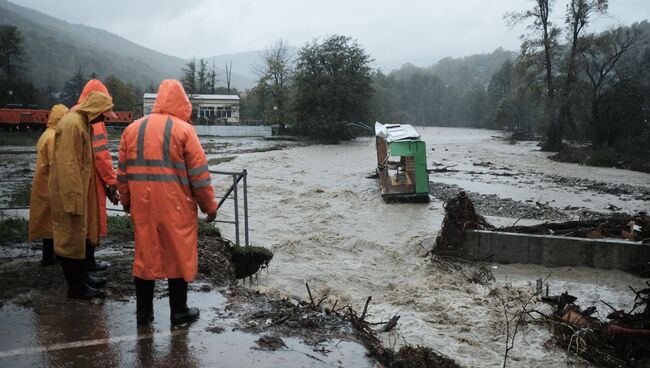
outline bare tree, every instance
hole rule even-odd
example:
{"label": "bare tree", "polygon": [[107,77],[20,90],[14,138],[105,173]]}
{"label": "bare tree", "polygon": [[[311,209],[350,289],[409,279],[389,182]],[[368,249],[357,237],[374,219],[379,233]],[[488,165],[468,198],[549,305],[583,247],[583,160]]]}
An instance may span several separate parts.
{"label": "bare tree", "polygon": [[261,87],[270,94],[272,106],[267,107],[272,110],[267,112],[267,116],[271,117],[271,121],[277,122],[280,126],[280,130],[283,130],[288,114],[288,104],[290,83],[292,72],[292,58],[290,54],[287,41],[280,39],[273,44],[269,49],[265,50],[262,54],[263,65],[260,66],[256,72],[259,78],[258,87]]}
{"label": "bare tree", "polygon": [[225,67],[226,79],[227,93],[230,94],[231,83],[232,69],[232,60],[230,60],[228,64],[228,62],[226,62]]}
{"label": "bare tree", "polygon": [[210,94],[214,94],[215,92],[216,84],[218,80],[217,76],[218,76],[217,72],[216,72],[214,60],[213,59],[212,67],[210,71],[208,73],[208,78],[207,76],[208,81],[208,85],[210,93]]}
{"label": "bare tree", "polygon": [[537,49],[542,47],[543,63],[543,69],[545,72],[545,78],[546,92],[549,106],[553,102],[555,90],[553,80],[553,60],[558,48],[558,40],[561,30],[552,23],[550,19],[550,15],[554,4],[554,0],[534,0],[535,6],[531,9],[526,11],[506,14],[505,17],[511,26],[517,24],[529,21],[533,21],[527,28],[535,32],[526,39],[525,36],[522,44],[522,55],[530,52],[538,54]]}
{"label": "bare tree", "polygon": [[199,67],[197,71],[197,75],[198,91],[200,93],[207,93],[208,89],[209,76],[209,72],[207,68],[207,61],[204,59],[199,59]]}

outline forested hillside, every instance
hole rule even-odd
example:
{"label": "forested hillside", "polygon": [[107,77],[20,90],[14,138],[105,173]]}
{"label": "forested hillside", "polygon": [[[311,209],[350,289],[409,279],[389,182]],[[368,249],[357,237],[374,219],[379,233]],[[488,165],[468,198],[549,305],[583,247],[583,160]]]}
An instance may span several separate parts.
{"label": "forested hillside", "polygon": [[112,74],[120,76],[121,79],[143,87],[151,83],[155,84],[164,77],[178,76],[185,61],[181,58],[169,56],[133,43],[112,33],[91,27],[69,23],[33,10],[2,0],[0,4],[0,24],[13,25],[18,28],[24,39],[24,44],[29,64],[27,69],[30,80],[38,87],[45,87],[49,85],[56,89],[62,88],[65,81],[69,80],[80,68],[84,74],[96,73],[102,79]]}

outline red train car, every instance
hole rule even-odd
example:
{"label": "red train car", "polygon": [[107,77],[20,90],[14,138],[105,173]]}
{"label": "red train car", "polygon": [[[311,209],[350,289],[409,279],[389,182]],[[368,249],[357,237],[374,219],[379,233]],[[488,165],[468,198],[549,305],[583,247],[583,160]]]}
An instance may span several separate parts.
{"label": "red train car", "polygon": [[[0,108],[0,129],[5,130],[44,130],[47,124],[49,114],[49,110],[39,109],[22,109]],[[133,121],[134,115],[132,111],[115,111],[118,119],[107,119],[105,123],[108,126],[127,126]]]}

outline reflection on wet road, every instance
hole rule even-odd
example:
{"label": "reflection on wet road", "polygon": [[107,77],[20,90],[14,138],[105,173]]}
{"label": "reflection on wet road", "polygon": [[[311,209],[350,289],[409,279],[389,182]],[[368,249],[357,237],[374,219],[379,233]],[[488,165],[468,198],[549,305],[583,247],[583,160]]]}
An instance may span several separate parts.
{"label": "reflection on wet road", "polygon": [[[8,304],[0,308],[0,366],[5,368],[14,367],[177,367],[191,368],[198,367],[276,367],[280,366],[323,367],[337,366],[344,367],[372,367],[371,363],[365,358],[365,350],[361,345],[350,342],[330,343],[326,346],[331,352],[324,356],[315,352],[313,347],[306,345],[296,338],[283,338],[288,348],[273,352],[255,349],[258,335],[236,331],[236,320],[221,316],[226,299],[217,291],[207,293],[190,293],[188,299],[192,305],[200,306],[202,315],[199,321],[188,326],[171,327],[169,323],[169,309],[166,297],[155,299],[155,321],[151,328],[137,328],[135,321],[135,304],[133,300],[126,302],[110,302],[100,305],[65,300],[60,303],[51,305],[36,305],[31,309]],[[215,325],[223,327],[223,333],[212,332]]]}

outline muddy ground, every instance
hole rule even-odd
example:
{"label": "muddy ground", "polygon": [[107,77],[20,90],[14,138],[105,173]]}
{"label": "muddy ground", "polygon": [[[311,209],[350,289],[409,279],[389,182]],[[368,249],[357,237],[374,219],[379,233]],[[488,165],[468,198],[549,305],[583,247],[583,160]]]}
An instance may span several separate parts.
{"label": "muddy ground", "polygon": [[[312,353],[303,353],[307,360],[314,362],[313,366],[341,365],[341,360],[328,357],[341,343],[357,345],[357,349],[349,347],[345,354],[355,354],[344,358],[361,366],[374,366],[373,360],[365,358],[359,337],[349,322],[338,316],[309,308],[305,300],[289,299],[274,299],[244,286],[246,282],[256,282],[254,277],[247,281],[239,281],[235,278],[236,268],[230,256],[230,244],[219,236],[203,236],[199,241],[199,275],[189,288],[189,305],[196,305],[210,316],[204,331],[215,334],[238,331],[257,337],[251,349],[263,351],[295,351],[297,343],[304,350],[305,346],[312,349]],[[135,293],[131,273],[133,254],[133,243],[127,236],[110,236],[105,238],[96,257],[111,263],[109,270],[98,274],[108,279],[105,299],[93,299],[89,301],[78,301],[67,299],[65,282],[59,265],[44,267],[39,262],[40,247],[38,243],[32,242],[0,244],[0,255],[9,248],[24,248],[21,255],[1,258],[0,265],[0,308],[10,312],[17,306],[23,310],[44,314],[46,318],[55,320],[61,317],[54,312],[49,312],[52,305],[69,305],[73,308],[119,308],[129,305],[122,318],[135,326],[135,314],[131,306]],[[225,297],[220,307],[197,301],[197,293],[207,295],[215,292]],[[156,300],[167,299],[166,283],[160,281],[157,285]],[[12,360],[3,359],[5,352],[0,352],[0,361],[12,366]],[[27,354],[11,355],[13,351],[7,353],[22,365],[20,357]],[[4,341],[7,333],[0,328],[0,340]],[[8,322],[0,320],[0,327]],[[261,367],[268,366],[261,362]]]}

